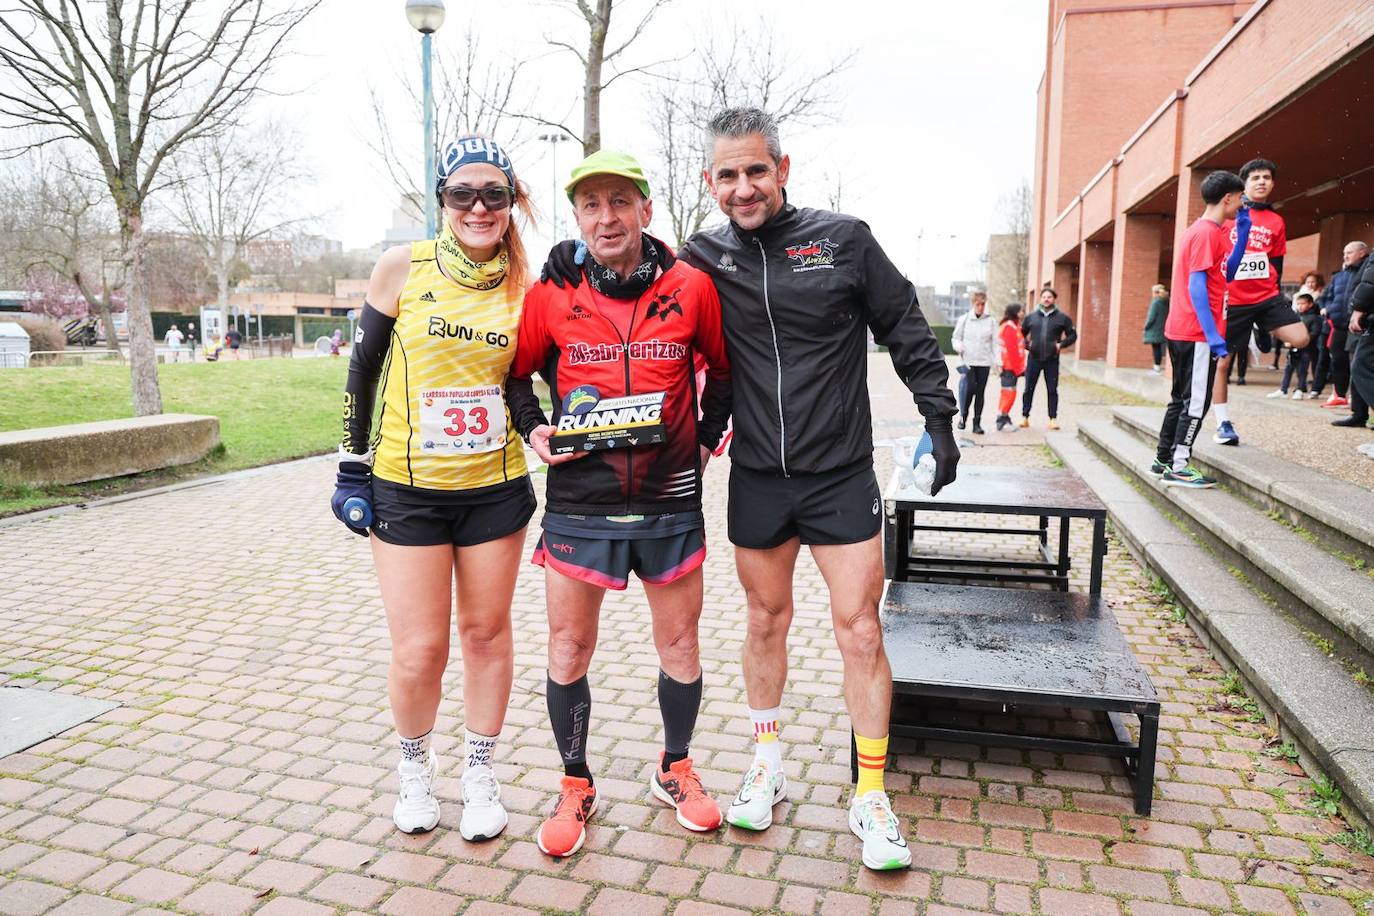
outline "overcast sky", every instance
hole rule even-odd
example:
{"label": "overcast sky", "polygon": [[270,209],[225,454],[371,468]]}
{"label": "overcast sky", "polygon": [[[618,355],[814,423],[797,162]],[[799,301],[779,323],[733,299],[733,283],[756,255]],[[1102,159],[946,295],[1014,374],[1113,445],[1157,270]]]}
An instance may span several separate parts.
{"label": "overcast sky", "polygon": [[[894,261],[918,283],[939,285],[972,276],[989,232],[1000,230],[997,198],[1031,176],[1036,88],[1043,65],[1045,0],[967,0],[961,3],[796,0],[730,5],[709,0],[676,0],[657,16],[626,61],[630,65],[689,54],[710,31],[725,28],[720,10],[738,11],[746,43],[756,17],[768,17],[782,47],[805,65],[817,67],[852,48],[858,52],[852,67],[834,79],[834,123],[819,127],[785,129],[782,141],[793,162],[789,196],[797,205],[826,206],[826,189],[843,175],[842,208],[867,220]],[[414,174],[422,172],[420,130],[401,86],[400,73],[419,70],[419,37],[405,21],[403,0],[328,0],[299,33],[273,84],[288,94],[264,105],[301,128],[308,165],[321,177],[312,209],[323,213],[322,232],[352,248],[374,244],[389,224],[398,193],[366,146],[372,125],[368,94],[375,89],[396,108],[392,140],[414,149]],[[580,108],[574,109],[581,65],[569,54],[550,55],[545,34],[585,45],[586,27],[547,0],[502,0],[484,4],[448,1],[449,17],[434,42],[456,42],[471,28],[488,57],[527,60],[523,97],[536,100],[540,115],[562,117],[580,128]],[[645,124],[647,78],[630,74],[603,95],[603,144],[639,155],[649,167],[655,139]],[[544,220],[529,246],[538,264],[551,235],[549,209],[555,176],[561,186],[580,152],[575,142],[558,145],[555,175],[547,144],[530,139],[513,156],[517,170],[530,185]],[[617,0],[610,43],[627,34],[648,0]],[[565,235],[568,209],[565,198],[557,203]]]}

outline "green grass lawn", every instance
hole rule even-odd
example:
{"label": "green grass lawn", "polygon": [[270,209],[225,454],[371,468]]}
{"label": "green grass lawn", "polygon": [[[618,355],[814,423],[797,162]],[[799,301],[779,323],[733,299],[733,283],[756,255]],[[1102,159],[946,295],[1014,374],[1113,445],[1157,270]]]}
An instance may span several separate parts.
{"label": "green grass lawn", "polygon": [[[339,358],[248,360],[159,366],[164,412],[212,415],[219,418],[222,448],[203,461],[178,468],[72,486],[37,489],[0,485],[0,516],[106,496],[211,473],[220,473],[330,451],[337,447],[346,361]],[[79,367],[14,369],[0,372],[0,431],[5,431],[129,417],[133,416],[128,367],[94,365]]]}

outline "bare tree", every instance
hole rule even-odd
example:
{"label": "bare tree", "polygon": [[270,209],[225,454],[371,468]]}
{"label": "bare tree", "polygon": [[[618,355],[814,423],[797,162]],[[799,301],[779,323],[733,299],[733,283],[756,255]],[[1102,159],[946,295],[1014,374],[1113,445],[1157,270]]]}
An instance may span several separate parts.
{"label": "bare tree", "polygon": [[[663,60],[637,66],[621,67],[621,56],[639,39],[655,16],[670,0],[648,0],[628,36],[615,42],[610,39],[612,13],[616,9],[632,5],[626,0],[558,0],[553,5],[581,20],[587,30],[587,41],[584,49],[567,40],[545,34],[545,42],[557,51],[572,54],[582,67],[582,130],[574,130],[565,119],[557,120],[529,112],[503,108],[505,113],[551,127],[568,134],[582,144],[584,157],[601,149],[601,98],[604,91],[620,78],[635,73],[652,74],[654,69],[671,61]],[[607,76],[607,68],[613,71]]]}
{"label": "bare tree", "polygon": [[1018,297],[1024,297],[1028,289],[1031,218],[1032,214],[1032,197],[1029,182],[1023,179],[1017,187],[1000,198],[999,207],[1004,232],[1014,236],[1009,254],[1011,278],[1018,292]]}
{"label": "bare tree", "polygon": [[[525,131],[528,120],[511,115],[513,111],[530,109],[532,101],[517,91],[524,62],[503,59],[487,60],[482,53],[482,44],[475,33],[468,30],[455,46],[436,48],[434,75],[435,122],[437,143],[469,133],[497,137],[508,153],[515,154],[528,140]],[[410,110],[403,119],[397,119],[375,87],[371,93],[371,129],[363,135],[363,142],[386,171],[408,212],[418,220],[423,220],[423,201],[432,189],[416,185],[414,163],[418,161],[411,148],[419,148],[418,133],[411,144],[398,144],[396,137],[422,121],[423,92],[411,73],[413,67],[399,70],[396,76],[403,86]],[[429,181],[431,176],[422,176],[422,184]]]}
{"label": "bare tree", "polygon": [[244,260],[250,243],[273,236],[306,222],[292,193],[306,179],[295,158],[301,142],[287,127],[271,122],[254,131],[234,129],[196,139],[182,147],[173,169],[177,201],[175,219],[184,233],[200,247],[216,283],[219,312],[227,320],[232,268]]}
{"label": "bare tree", "polygon": [[71,299],[76,292],[76,310],[99,315],[109,349],[120,350],[112,315],[116,296],[123,288],[114,216],[107,196],[63,157],[49,158],[40,150],[28,159],[26,168],[8,170],[2,195],[11,223],[12,234],[8,248],[9,256],[30,289],[48,294],[60,290],[59,298]]}
{"label": "bare tree", "polygon": [[[681,69],[657,81],[652,92],[649,116],[659,142],[657,153],[662,167],[656,195],[665,206],[678,246],[701,227],[716,209],[701,176],[709,164],[704,140],[709,118],[725,108],[750,105],[771,113],[781,126],[798,124],[812,126],[830,121],[838,98],[835,79],[853,63],[855,52],[845,52],[828,62],[814,63],[797,55],[784,53],[773,27],[764,19],[744,30],[728,19],[702,42],[691,69]],[[837,178],[828,196],[833,208],[838,209],[843,180]],[[750,36],[746,44],[739,39],[743,31]]]}
{"label": "bare tree", "polygon": [[[274,11],[264,0],[107,0],[103,5],[86,0],[13,0],[0,19],[0,62],[6,75],[0,83],[0,117],[12,124],[39,128],[44,134],[38,145],[70,137],[85,145],[107,187],[117,215],[130,307],[131,380],[135,415],[157,414],[162,410],[149,306],[141,286],[145,208],[168,158],[187,142],[215,133],[240,115],[244,106],[259,91],[290,34],[321,0],[305,0]],[[0,149],[0,155],[17,156],[35,145],[27,142]]]}

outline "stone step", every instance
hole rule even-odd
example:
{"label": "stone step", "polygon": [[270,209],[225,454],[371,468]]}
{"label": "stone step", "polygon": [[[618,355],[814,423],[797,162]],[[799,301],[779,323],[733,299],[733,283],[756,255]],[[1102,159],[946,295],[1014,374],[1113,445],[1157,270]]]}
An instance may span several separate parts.
{"label": "stone step", "polygon": [[1250,693],[1282,736],[1297,743],[1309,772],[1323,772],[1341,787],[1345,800],[1363,821],[1374,819],[1374,728],[1374,695],[1358,685],[1337,661],[1320,652],[1288,618],[1230,572],[1228,566],[1162,513],[1148,497],[1129,483],[1083,442],[1066,434],[1051,435],[1046,440],[1056,455],[1084,479],[1108,508],[1114,530],[1135,556],[1170,587],[1187,612],[1189,623],[1224,665],[1239,672]]}
{"label": "stone step", "polygon": [[[1374,492],[1283,459],[1257,448],[1220,446],[1211,441],[1210,427],[1199,435],[1192,461],[1224,486],[1267,511],[1277,511],[1289,521],[1311,532],[1328,549],[1345,553],[1374,567]],[[1116,407],[1112,413],[1115,422],[1153,448],[1162,422],[1163,409],[1148,407]]]}
{"label": "stone step", "polygon": [[1257,587],[1319,637],[1330,640],[1343,658],[1369,671],[1374,671],[1374,580],[1365,570],[1356,569],[1224,489],[1196,490],[1168,487],[1148,472],[1153,452],[1120,426],[1101,420],[1080,423],[1079,435],[1153,499],[1178,516],[1229,564],[1238,567]]}

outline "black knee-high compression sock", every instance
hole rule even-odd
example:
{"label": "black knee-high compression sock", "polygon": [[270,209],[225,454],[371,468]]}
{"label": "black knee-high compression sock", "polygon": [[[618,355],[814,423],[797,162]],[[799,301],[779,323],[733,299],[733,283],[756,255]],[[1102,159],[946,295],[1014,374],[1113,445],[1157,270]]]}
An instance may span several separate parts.
{"label": "black knee-high compression sock", "polygon": [[658,681],[658,700],[664,725],[665,751],[660,769],[666,773],[670,765],[687,757],[701,702],[703,679],[701,675],[691,683],[679,683],[661,670]]}
{"label": "black knee-high compression sock", "polygon": [[562,685],[548,677],[546,687],[547,706],[552,728],[566,775],[592,780],[592,775],[586,763],[586,742],[588,733],[591,702],[589,683],[585,675],[570,684]]}

